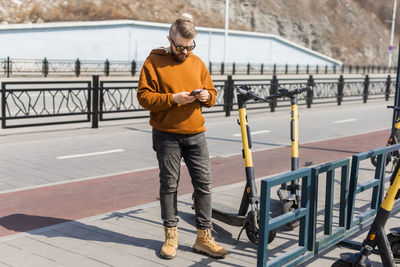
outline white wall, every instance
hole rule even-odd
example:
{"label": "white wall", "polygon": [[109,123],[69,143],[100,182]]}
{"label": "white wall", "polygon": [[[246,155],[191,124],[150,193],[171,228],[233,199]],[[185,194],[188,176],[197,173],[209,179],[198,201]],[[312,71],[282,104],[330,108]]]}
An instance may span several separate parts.
{"label": "white wall", "polygon": [[[144,61],[151,49],[162,46],[168,46],[167,36],[170,25],[166,24],[124,20],[126,21],[76,22],[54,23],[28,24],[0,25],[0,58],[8,57],[22,59],[40,59],[46,57],[50,59],[66,59],[97,60],[129,61],[133,59],[140,61]],[[283,64],[297,64],[326,65],[341,64],[341,62],[300,46],[276,36],[271,35],[239,31],[229,31],[227,62],[246,63]],[[222,62],[224,51],[224,31],[220,29],[197,27],[198,35],[196,39],[197,46],[194,53],[201,57],[205,63],[212,62]]]}

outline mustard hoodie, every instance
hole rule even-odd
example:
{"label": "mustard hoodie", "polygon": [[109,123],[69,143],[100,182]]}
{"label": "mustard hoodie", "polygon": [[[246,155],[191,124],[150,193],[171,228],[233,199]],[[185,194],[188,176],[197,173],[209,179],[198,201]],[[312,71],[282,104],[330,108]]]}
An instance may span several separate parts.
{"label": "mustard hoodie", "polygon": [[[200,58],[192,53],[190,53],[184,62],[178,62],[173,57],[166,49],[153,49],[144,64],[140,75],[137,96],[139,103],[146,109],[150,111],[150,125],[159,131],[183,134],[193,134],[205,131],[204,120],[201,110],[202,106],[209,107],[213,106],[215,102],[217,93],[215,89],[209,73],[205,65]],[[184,105],[176,104],[173,100],[173,94],[185,91],[191,92],[196,89],[204,89],[208,90],[211,96],[207,102],[202,103],[197,100],[192,103]]]}

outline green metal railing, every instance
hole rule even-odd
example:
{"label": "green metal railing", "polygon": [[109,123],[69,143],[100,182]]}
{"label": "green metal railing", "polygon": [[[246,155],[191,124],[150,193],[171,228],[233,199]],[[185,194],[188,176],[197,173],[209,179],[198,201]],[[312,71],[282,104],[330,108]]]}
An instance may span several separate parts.
{"label": "green metal railing", "polygon": [[[268,252],[268,232],[295,220],[300,220],[300,232],[298,244],[298,247],[277,257],[272,260],[268,261],[268,266],[280,266],[292,261],[299,263],[313,256],[307,247],[309,235],[308,232],[308,228],[310,213],[310,197],[311,175],[311,169],[305,168],[267,179],[261,181],[261,195],[260,199],[261,203],[260,210],[261,210],[260,219],[260,235],[258,249],[258,266],[264,266],[267,264]],[[269,218],[270,210],[270,203],[271,189],[272,187],[293,181],[301,178],[302,183],[301,200],[301,204],[300,208],[281,215],[271,219]]]}
{"label": "green metal railing", "polygon": [[[350,236],[358,232],[371,224],[382,201],[384,194],[384,183],[388,180],[385,176],[386,159],[388,154],[400,149],[400,144],[397,144],[357,154],[352,156],[351,163],[349,159],[343,159],[327,163],[311,168],[305,168],[261,180],[261,195],[260,236],[259,240],[257,266],[296,266],[310,259],[338,243],[353,247],[360,244],[345,240]],[[280,184],[289,182],[296,179],[302,179],[301,207],[287,213],[271,218],[269,216],[271,208],[271,188]],[[268,259],[268,231],[276,229],[294,220],[300,220],[300,226],[298,238],[298,247],[276,257]],[[372,179],[359,183],[360,161],[368,160],[372,157],[377,157],[377,162]],[[325,199],[323,217],[323,234],[317,231],[318,200],[319,182],[325,177]],[[355,210],[357,195],[372,189],[371,199],[366,201],[370,204],[362,210]],[[339,205],[334,205],[335,176],[340,173]],[[337,224],[333,223],[335,206],[339,207]],[[396,207],[393,212],[398,211],[400,207]]]}

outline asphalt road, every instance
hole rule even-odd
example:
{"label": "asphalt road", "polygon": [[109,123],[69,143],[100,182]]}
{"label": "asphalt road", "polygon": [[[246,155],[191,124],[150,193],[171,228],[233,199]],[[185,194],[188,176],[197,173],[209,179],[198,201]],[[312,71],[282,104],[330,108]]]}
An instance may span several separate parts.
{"label": "asphalt road", "polygon": [[[126,121],[103,122],[99,129],[92,129],[87,125],[64,125],[0,130],[0,191],[5,192],[57,183],[63,183],[74,180],[81,180],[126,173],[134,171],[157,168],[155,154],[151,147],[151,128],[145,119]],[[299,110],[299,125],[300,144],[346,136],[350,136],[390,128],[393,113],[385,108],[394,101],[372,100],[365,104],[360,101],[350,102],[345,102],[340,106],[333,104],[324,104],[314,105],[311,109],[301,106]],[[248,111],[248,120],[252,131],[253,151],[258,151],[290,145],[290,107],[280,107],[275,113],[271,113],[268,108]],[[225,157],[241,154],[242,147],[237,112],[233,112],[231,117],[225,117],[222,113],[206,114],[207,137],[211,157]],[[386,145],[384,140],[374,147],[380,147]]]}

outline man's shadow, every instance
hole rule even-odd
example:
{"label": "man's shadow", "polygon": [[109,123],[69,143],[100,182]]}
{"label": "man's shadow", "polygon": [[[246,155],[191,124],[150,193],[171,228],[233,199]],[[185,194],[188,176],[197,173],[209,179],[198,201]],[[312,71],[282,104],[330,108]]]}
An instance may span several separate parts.
{"label": "man's shadow", "polygon": [[[141,238],[124,234],[95,226],[86,224],[78,221],[74,221],[66,219],[24,214],[12,214],[7,216],[0,218],[0,226],[1,226],[10,231],[19,232],[28,232],[33,235],[44,236],[49,238],[64,237],[78,239],[88,241],[94,241],[116,243],[143,248],[144,247],[153,250],[156,256],[161,257],[159,253],[164,241],[145,238]],[[145,221],[146,224],[160,225],[160,229],[163,229],[161,223],[144,218],[139,214],[142,210],[137,210],[131,211],[124,213],[120,213],[116,212],[111,214],[107,217],[101,220],[105,220],[113,218],[117,220],[121,218],[135,220]],[[190,246],[180,245],[179,249],[182,250],[191,251]],[[73,231],[69,230],[63,230],[63,228],[70,228],[71,226],[74,230]],[[57,224],[64,224],[51,228],[47,228],[50,226],[54,226]],[[163,234],[160,230],[160,239],[163,239]],[[141,227],[142,222],[138,222],[138,228]]]}

